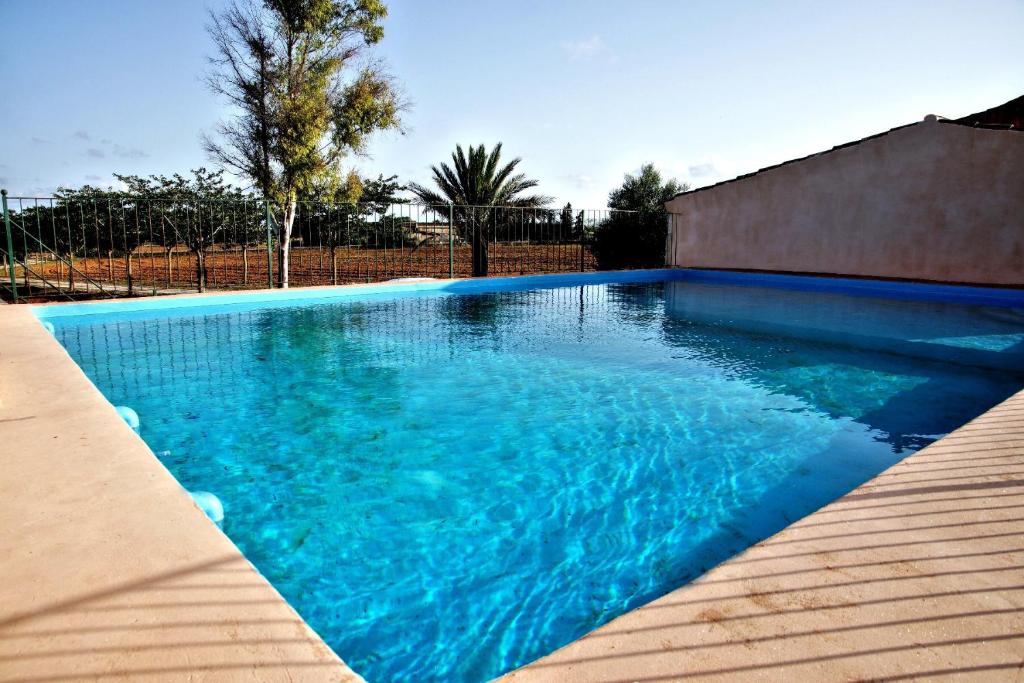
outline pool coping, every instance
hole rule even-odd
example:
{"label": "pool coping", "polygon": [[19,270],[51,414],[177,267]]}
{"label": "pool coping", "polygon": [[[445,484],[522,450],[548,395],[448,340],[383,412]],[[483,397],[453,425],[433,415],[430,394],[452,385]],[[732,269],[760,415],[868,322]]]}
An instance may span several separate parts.
{"label": "pool coping", "polygon": [[[239,294],[207,293],[145,299],[36,306],[0,306],[0,441],[7,451],[0,477],[0,553],[0,660],[5,662],[0,679],[56,680],[105,675],[154,679],[188,672],[212,674],[226,679],[359,680],[206,517],[38,321],[65,314],[119,310],[166,310],[183,306],[426,291],[461,293],[523,288],[523,278],[494,278],[247,292]],[[878,476],[860,488],[713,569],[702,578],[621,617],[543,659],[507,675],[510,680],[669,680],[681,676],[718,677],[741,672],[695,666],[693,662],[712,661],[699,650],[706,648],[740,658],[753,642],[779,649],[779,624],[766,619],[741,632],[717,633],[739,600],[743,610],[772,610],[772,587],[743,573],[752,564],[788,561],[771,553],[795,544],[822,566],[786,570],[818,579],[854,612],[860,604],[835,584],[835,569],[826,558],[841,553],[832,537],[817,540],[800,535],[819,524],[878,525],[870,515],[860,518],[857,496],[900,495],[895,487],[901,472],[921,473],[944,453],[967,454],[996,446],[1012,466],[1024,464],[1024,396],[1024,391]],[[665,279],[749,283],[877,296],[912,296],[975,303],[1020,305],[1024,291],[825,278],[674,269],[529,278],[534,286]],[[992,466],[993,473],[978,474],[989,500],[1005,503],[1024,482],[999,485],[1004,467]],[[722,602],[721,619],[708,611],[680,626],[676,611],[692,609],[693,593],[701,600]],[[974,516],[930,531],[942,538],[965,524],[988,523],[989,508],[983,504]],[[925,515],[955,515],[955,510],[926,511],[943,502],[911,497],[905,504]],[[864,668],[824,669],[830,676],[877,670],[879,654],[865,655]],[[1008,614],[1017,633],[1024,633],[1024,602],[1015,599]],[[1016,666],[1002,650],[977,666]],[[746,586],[743,596],[722,595],[720,579]],[[815,618],[822,634],[818,649],[840,647]],[[779,674],[770,661],[744,672]],[[832,602],[805,611],[831,617]],[[836,521],[828,517],[849,508],[853,517]],[[945,540],[969,546],[987,538]],[[1019,539],[1024,523],[1007,520]],[[961,437],[993,430],[991,438]],[[698,630],[661,632],[694,624]],[[1007,551],[1015,562],[1024,547]],[[877,533],[906,533],[900,529],[876,529]],[[724,643],[707,644],[709,632]],[[886,585],[886,577],[862,579]],[[932,593],[951,592],[938,583]],[[892,565],[905,572],[906,560]],[[672,623],[653,615],[672,615]],[[623,654],[608,660],[608,650]],[[993,641],[1012,648],[1010,640]]]}

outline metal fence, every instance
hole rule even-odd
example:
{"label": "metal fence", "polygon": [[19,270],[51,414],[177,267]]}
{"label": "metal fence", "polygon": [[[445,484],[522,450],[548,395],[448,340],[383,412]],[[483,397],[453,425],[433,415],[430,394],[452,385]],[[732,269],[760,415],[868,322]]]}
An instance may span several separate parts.
{"label": "metal fence", "polygon": [[[196,291],[274,287],[277,283],[284,255],[280,238],[282,207],[264,199],[223,200],[188,197],[165,199],[119,195],[89,199],[53,197],[5,197],[3,206],[6,243],[0,244],[1,288],[8,299],[38,300],[150,295]],[[495,206],[428,205],[409,203],[383,205],[299,202],[288,248],[289,286],[330,285],[414,277],[456,278],[460,277],[588,271],[598,268],[592,244],[596,230],[613,219],[629,222],[632,213],[603,210],[538,209]]]}

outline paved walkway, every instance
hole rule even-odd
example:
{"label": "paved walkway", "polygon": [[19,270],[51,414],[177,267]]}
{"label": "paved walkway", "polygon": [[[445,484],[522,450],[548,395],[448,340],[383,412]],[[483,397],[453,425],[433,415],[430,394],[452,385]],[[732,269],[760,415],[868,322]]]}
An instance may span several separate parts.
{"label": "paved walkway", "polygon": [[712,680],[765,680],[772,681],[957,679],[1024,681],[1024,391],[949,436],[914,455],[839,500],[714,569],[699,580],[611,622],[582,639],[504,678],[504,683]]}

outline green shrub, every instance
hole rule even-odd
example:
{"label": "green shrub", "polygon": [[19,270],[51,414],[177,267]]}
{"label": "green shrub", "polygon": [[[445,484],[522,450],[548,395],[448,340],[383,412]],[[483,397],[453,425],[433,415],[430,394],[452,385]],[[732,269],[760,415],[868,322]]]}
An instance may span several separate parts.
{"label": "green shrub", "polygon": [[666,226],[666,214],[662,211],[631,213],[614,213],[595,227],[592,246],[598,269],[605,270],[659,267],[665,264]]}

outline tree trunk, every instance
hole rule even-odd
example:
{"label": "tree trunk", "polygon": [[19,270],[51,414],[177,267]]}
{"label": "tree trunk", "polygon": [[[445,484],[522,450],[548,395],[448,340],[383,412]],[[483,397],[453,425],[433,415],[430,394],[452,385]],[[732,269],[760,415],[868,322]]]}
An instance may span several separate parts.
{"label": "tree trunk", "polygon": [[196,256],[196,265],[197,269],[196,273],[197,277],[197,288],[200,293],[205,292],[206,288],[206,276],[205,251],[201,250],[195,252]]}
{"label": "tree trunk", "polygon": [[242,249],[243,261],[243,284],[246,285],[248,284],[249,275],[249,271],[248,252],[247,245],[243,245]]}
{"label": "tree trunk", "polygon": [[131,296],[133,292],[132,256],[131,250],[126,250],[125,257],[126,274],[128,295]]}
{"label": "tree trunk", "polygon": [[337,264],[336,247],[332,246],[331,249],[331,256],[332,278],[332,284],[337,286]]}
{"label": "tree trunk", "polygon": [[283,219],[280,226],[280,235],[278,251],[279,258],[278,269],[278,285],[282,288],[288,288],[289,284],[289,267],[290,245],[292,230],[297,210],[297,203],[295,197],[291,197],[286,201]]}
{"label": "tree trunk", "polygon": [[172,268],[171,249],[165,249],[166,273],[166,279],[167,287],[171,289],[172,283]]}
{"label": "tree trunk", "polygon": [[488,245],[486,236],[482,228],[478,225],[474,223],[472,234],[472,271],[474,277],[483,277],[488,275]]}

